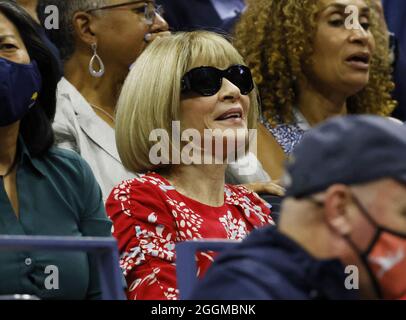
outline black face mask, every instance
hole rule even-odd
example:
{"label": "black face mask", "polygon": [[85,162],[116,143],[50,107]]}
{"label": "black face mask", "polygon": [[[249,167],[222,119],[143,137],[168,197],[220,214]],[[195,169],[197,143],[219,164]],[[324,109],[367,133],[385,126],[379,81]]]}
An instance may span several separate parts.
{"label": "black face mask", "polygon": [[204,66],[192,69],[183,76],[181,84],[181,92],[184,93],[191,91],[193,91],[203,96],[211,96],[216,94],[220,89],[222,85],[222,79],[225,78],[238,87],[242,95],[248,95],[253,90],[254,86],[251,73],[248,67],[241,65],[233,65],[225,70],[221,70],[214,67]]}

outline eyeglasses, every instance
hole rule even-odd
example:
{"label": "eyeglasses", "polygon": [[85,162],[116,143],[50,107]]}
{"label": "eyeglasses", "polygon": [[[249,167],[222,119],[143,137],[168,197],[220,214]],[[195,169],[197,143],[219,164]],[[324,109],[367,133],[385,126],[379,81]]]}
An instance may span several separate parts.
{"label": "eyeglasses", "polygon": [[135,1],[131,1],[113,5],[109,5],[91,9],[87,10],[88,13],[99,10],[105,10],[121,8],[127,6],[138,4],[144,4],[144,5],[136,8],[130,9],[133,11],[140,14],[144,14],[145,19],[147,24],[151,25],[154,23],[156,15],[163,16],[164,12],[163,5],[156,6],[154,1],[137,0]]}
{"label": "eyeglasses", "polygon": [[248,67],[241,65],[233,65],[225,70],[220,70],[214,67],[204,66],[192,69],[183,76],[181,82],[181,89],[182,93],[190,91],[194,91],[204,96],[211,96],[217,93],[220,89],[222,85],[222,79],[225,78],[238,87],[242,95],[247,95],[254,89],[254,85],[250,69]]}

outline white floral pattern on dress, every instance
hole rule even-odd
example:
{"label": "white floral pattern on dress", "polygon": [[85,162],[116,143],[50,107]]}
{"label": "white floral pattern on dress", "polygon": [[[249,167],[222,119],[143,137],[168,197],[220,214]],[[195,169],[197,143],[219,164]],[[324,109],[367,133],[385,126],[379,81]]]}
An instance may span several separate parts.
{"label": "white floral pattern on dress", "polygon": [[[250,192],[243,186],[225,186],[224,206],[217,208],[206,206],[181,195],[164,179],[156,174],[147,174],[123,182],[113,190],[106,204],[107,211],[114,224],[114,235],[119,243],[120,255],[120,264],[128,284],[128,295],[130,299],[176,299],[179,293],[176,287],[176,258],[175,243],[193,239],[218,238],[237,240],[244,239],[252,229],[264,225],[273,223],[269,210],[262,202],[257,195]],[[211,251],[196,254],[198,275],[203,274],[213,260],[215,253]]]}
{"label": "white floral pattern on dress", "polygon": [[227,233],[227,238],[231,240],[240,240],[244,239],[247,235],[248,234],[248,230],[246,224],[242,219],[234,218],[230,211],[229,212],[228,210],[227,215],[219,218],[219,220],[224,227]]}

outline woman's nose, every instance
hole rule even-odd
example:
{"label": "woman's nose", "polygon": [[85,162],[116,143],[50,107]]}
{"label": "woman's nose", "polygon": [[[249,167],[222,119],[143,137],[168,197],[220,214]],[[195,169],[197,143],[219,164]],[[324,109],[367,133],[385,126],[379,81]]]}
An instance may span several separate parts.
{"label": "woman's nose", "polygon": [[364,45],[368,45],[370,37],[370,35],[360,24],[359,26],[351,30],[350,41],[356,43],[358,43]]}
{"label": "woman's nose", "polygon": [[232,82],[225,78],[223,78],[222,81],[222,85],[220,89],[219,94],[221,100],[237,100],[241,95],[240,89],[234,84]]}
{"label": "woman's nose", "polygon": [[168,31],[169,29],[169,27],[167,22],[157,11],[155,14],[154,21],[151,27],[151,31],[159,32],[164,31]]}

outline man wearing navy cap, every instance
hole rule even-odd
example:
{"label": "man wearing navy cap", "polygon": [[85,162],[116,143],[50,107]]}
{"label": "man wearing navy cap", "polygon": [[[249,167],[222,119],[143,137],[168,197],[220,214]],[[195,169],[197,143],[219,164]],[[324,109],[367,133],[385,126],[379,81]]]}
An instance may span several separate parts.
{"label": "man wearing navy cap", "polygon": [[406,299],[406,127],[384,118],[372,116],[349,116],[333,118],[306,134],[287,165],[285,179],[287,190],[287,196],[283,203],[279,226],[268,227],[252,232],[250,236],[234,249],[222,254],[195,289],[192,299],[352,299],[363,298]]}

